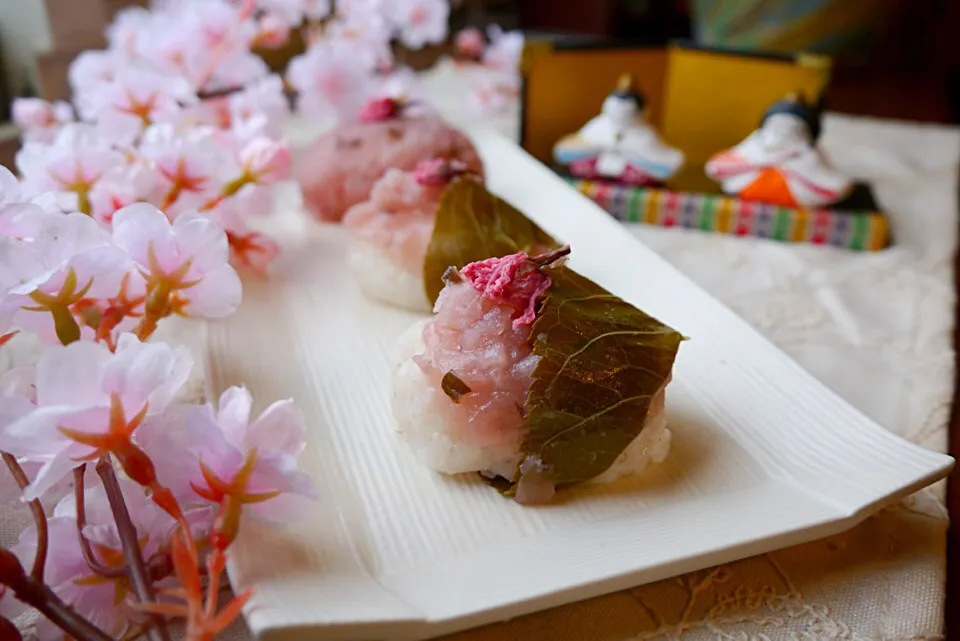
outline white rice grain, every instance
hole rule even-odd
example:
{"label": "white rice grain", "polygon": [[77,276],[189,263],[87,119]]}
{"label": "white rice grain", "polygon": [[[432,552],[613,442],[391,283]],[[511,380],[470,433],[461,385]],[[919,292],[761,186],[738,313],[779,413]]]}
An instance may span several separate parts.
{"label": "white rice grain", "polygon": [[431,308],[425,292],[422,275],[414,275],[400,268],[387,258],[381,250],[366,241],[354,239],[348,251],[349,265],[362,292],[370,299],[415,312],[430,312]]}

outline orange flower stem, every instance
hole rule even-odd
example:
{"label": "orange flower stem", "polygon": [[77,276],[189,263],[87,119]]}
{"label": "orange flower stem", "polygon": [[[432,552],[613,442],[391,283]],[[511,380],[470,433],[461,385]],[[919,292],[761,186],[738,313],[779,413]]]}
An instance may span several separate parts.
{"label": "orange flower stem", "polygon": [[179,198],[182,188],[180,181],[175,181],[166,194],[159,208],[163,212],[175,203]]}
{"label": "orange flower stem", "polygon": [[209,575],[205,607],[206,617],[212,618],[216,615],[219,593],[219,588],[220,578],[226,562],[224,552],[220,549],[214,546],[209,555],[207,561],[207,567]]}
{"label": "orange flower stem", "polygon": [[[139,600],[143,603],[152,603],[156,601],[155,590],[141,551],[136,530],[124,500],[118,479],[109,458],[105,455],[97,462],[96,469],[101,479],[115,520],[133,585]],[[162,616],[154,614],[149,616],[153,624],[147,631],[148,638],[152,641],[171,641],[165,620]]]}
{"label": "orange flower stem", "polygon": [[199,212],[205,212],[213,209],[225,200],[236,195],[245,185],[256,183],[256,177],[251,174],[248,170],[244,170],[242,174],[226,184],[218,195],[201,205],[198,209]]}
{"label": "orange flower stem", "polygon": [[148,340],[156,330],[159,318],[147,311],[142,318],[133,332],[140,340],[144,342]]}
{"label": "orange flower stem", "polygon": [[[49,539],[46,515],[39,500],[35,499],[28,503],[37,528],[37,548],[31,573],[31,577],[38,582],[43,582]],[[4,451],[2,457],[5,463],[21,490],[26,488],[31,483],[14,456]]]}

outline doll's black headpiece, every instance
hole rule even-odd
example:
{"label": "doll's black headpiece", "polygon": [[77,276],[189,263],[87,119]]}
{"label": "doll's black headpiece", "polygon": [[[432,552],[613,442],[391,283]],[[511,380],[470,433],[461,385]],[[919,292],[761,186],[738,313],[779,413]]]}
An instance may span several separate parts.
{"label": "doll's black headpiece", "polygon": [[638,87],[634,78],[631,74],[622,74],[619,79],[615,90],[610,95],[620,99],[629,99],[634,102],[638,110],[642,111],[645,107],[646,103],[645,97]]}
{"label": "doll's black headpiece", "polygon": [[809,103],[799,94],[792,94],[776,102],[767,109],[760,122],[761,127],[770,117],[780,114],[793,115],[803,120],[809,128],[811,139],[815,142],[819,137],[821,130],[822,100],[815,104]]}

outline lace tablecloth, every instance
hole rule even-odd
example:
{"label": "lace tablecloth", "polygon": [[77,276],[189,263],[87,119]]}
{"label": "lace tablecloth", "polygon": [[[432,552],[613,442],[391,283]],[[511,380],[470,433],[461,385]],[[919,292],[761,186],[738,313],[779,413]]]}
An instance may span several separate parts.
{"label": "lace tablecloth", "polygon": [[[960,166],[960,130],[828,115],[822,145],[835,163],[855,176],[874,180],[877,196],[892,219],[896,245],[887,251],[871,254],[714,235],[697,231],[631,226],[632,232],[745,318],[821,380],[883,426],[930,449],[945,450],[953,379],[952,332],[954,303],[952,262],[957,243],[957,179]],[[619,641],[646,639],[852,639],[892,641],[942,638],[947,516],[941,482],[842,535],[454,635],[446,641]],[[428,79],[428,91],[450,120],[463,123],[474,117],[463,109],[465,78],[444,65]],[[23,510],[0,509],[0,543],[11,544],[27,516]],[[505,134],[517,137],[516,110],[488,121]],[[250,636],[241,622],[223,638],[236,641]]]}

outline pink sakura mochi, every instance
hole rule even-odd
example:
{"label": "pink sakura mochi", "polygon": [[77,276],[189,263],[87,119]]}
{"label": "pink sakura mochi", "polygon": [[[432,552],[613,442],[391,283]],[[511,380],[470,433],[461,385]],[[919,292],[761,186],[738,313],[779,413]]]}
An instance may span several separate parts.
{"label": "pink sakura mochi", "polygon": [[295,176],[302,189],[305,207],[316,217],[325,221],[340,221],[348,208],[367,199],[374,184],[390,168],[412,171],[419,161],[431,158],[443,158],[461,160],[472,171],[482,176],[483,165],[473,145],[465,135],[437,118],[424,117],[342,125],[324,135],[303,152],[294,170]]}

